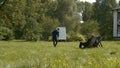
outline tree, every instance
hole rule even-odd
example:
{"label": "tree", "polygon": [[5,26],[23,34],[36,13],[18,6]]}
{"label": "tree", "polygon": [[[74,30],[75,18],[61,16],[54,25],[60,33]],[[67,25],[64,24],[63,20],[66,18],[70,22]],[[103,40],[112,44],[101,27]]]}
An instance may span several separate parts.
{"label": "tree", "polygon": [[[87,21],[86,22],[81,24],[81,33],[87,37],[88,37],[92,34],[99,35],[99,23],[96,21],[89,20]],[[94,26],[94,27],[93,28],[93,26]]]}
{"label": "tree", "polygon": [[85,3],[80,1],[78,1],[76,2],[77,6],[77,12],[83,12],[84,11]]}
{"label": "tree", "polygon": [[91,3],[87,2],[85,2],[84,5],[84,9],[82,14],[83,16],[83,21],[86,21],[91,19],[93,12],[93,5]]}
{"label": "tree", "polygon": [[6,27],[0,27],[0,40],[7,40],[5,41],[10,40],[12,40],[14,38],[13,33],[13,31]]}
{"label": "tree", "polygon": [[40,38],[40,33],[39,26],[35,19],[33,18],[29,18],[29,19],[25,25],[24,30],[24,37],[26,41],[38,41]]}
{"label": "tree", "polygon": [[[79,29],[80,25],[80,16],[78,12],[77,13],[77,8],[76,1],[74,0],[57,0],[58,3],[57,8],[55,11],[55,16],[59,19],[60,23],[60,26],[63,26],[67,28],[67,33],[71,32],[69,31],[73,31],[77,32],[80,28]],[[78,30],[76,30],[76,25],[78,28]]]}
{"label": "tree", "polygon": [[0,0],[0,8],[5,4],[7,0]]}
{"label": "tree", "polygon": [[24,17],[23,12],[25,8],[24,9],[25,5],[25,0],[16,1],[16,0],[15,1],[11,0],[9,0],[6,2],[6,6],[3,6],[5,7],[1,9],[0,12],[1,13],[0,16],[0,21],[2,26],[10,28],[12,31],[13,29],[14,34],[16,39],[20,39],[22,37],[23,33],[23,28],[26,22],[25,21],[25,15]]}
{"label": "tree", "polygon": [[103,35],[105,39],[109,39],[112,38],[112,29],[113,31],[112,27],[113,29],[112,24],[113,21],[112,16],[111,9],[115,7],[117,4],[115,0],[96,0],[96,3],[94,3],[94,7],[93,12],[94,13],[92,17],[93,17],[93,19],[98,21],[100,25],[100,30],[99,30],[101,35]]}
{"label": "tree", "polygon": [[56,16],[59,20],[61,23],[65,23],[64,22],[66,18],[67,17],[71,17],[75,14],[76,14],[77,9],[76,11],[77,7],[74,0],[57,0],[58,3],[57,8],[55,11]]}
{"label": "tree", "polygon": [[43,29],[42,34],[42,39],[47,40],[48,40],[49,36],[51,36],[52,31],[56,29],[59,25],[60,24],[58,20],[57,19],[53,19],[47,16],[43,15],[42,18],[42,23],[40,24],[42,27],[42,31]]}
{"label": "tree", "polygon": [[90,20],[93,12],[93,4],[92,4],[88,2],[79,2],[78,0],[77,4],[78,12],[81,12],[83,17],[83,21],[85,21]]}
{"label": "tree", "polygon": [[[15,39],[20,39],[24,37],[26,39],[31,40],[30,36],[36,38],[38,35],[39,33],[39,37],[45,40],[51,35],[51,29],[52,30],[59,26],[66,26],[68,29],[68,31],[73,30],[77,32],[80,29],[76,30],[76,29],[80,27],[78,26],[79,20],[79,15],[77,14],[77,10],[75,0],[62,0],[64,1],[58,0],[4,0],[5,2],[4,1],[5,6],[1,8],[0,9],[0,26],[3,27],[9,28],[14,33]],[[4,3],[2,2],[0,5],[1,5]],[[47,30],[48,27],[50,30]],[[29,32],[30,30],[31,32],[30,34],[29,33]],[[27,30],[29,30],[28,33],[27,31]],[[30,35],[27,36],[27,34],[28,34]],[[72,28],[69,27],[73,26],[72,27]],[[37,35],[36,33],[37,31]],[[1,3],[1,0],[0,1]],[[32,28],[33,27],[35,28]]]}

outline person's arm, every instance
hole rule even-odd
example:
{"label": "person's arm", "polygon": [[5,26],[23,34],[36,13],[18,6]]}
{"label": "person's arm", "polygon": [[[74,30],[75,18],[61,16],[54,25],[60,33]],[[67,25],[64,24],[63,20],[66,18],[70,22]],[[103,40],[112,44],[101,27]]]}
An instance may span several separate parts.
{"label": "person's arm", "polygon": [[57,32],[57,37],[59,37],[59,32]]}

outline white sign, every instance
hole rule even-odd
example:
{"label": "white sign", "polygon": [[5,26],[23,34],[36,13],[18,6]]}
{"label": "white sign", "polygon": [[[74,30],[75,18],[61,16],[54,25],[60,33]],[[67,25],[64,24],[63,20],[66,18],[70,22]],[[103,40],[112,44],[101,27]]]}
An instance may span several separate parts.
{"label": "white sign", "polygon": [[59,35],[58,40],[66,40],[66,28],[64,27],[58,27],[59,29]]}

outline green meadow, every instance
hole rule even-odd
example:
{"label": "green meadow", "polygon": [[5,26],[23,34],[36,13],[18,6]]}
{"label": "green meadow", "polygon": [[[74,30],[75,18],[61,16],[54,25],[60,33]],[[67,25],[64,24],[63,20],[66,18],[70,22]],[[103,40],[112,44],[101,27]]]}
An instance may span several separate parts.
{"label": "green meadow", "polygon": [[120,41],[102,41],[102,43],[104,47],[92,48],[80,49],[78,48],[79,44],[79,42],[59,42],[57,46],[58,47],[53,47],[52,42],[40,41],[36,42],[32,42],[16,41],[0,41],[0,68],[120,68]]}

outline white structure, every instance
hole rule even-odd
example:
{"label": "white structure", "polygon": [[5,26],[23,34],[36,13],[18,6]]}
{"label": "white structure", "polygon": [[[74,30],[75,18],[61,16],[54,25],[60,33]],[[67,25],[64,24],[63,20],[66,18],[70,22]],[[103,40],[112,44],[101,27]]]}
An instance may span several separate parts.
{"label": "white structure", "polygon": [[113,37],[120,37],[120,7],[116,7],[118,8],[114,8],[112,9],[113,13]]}
{"label": "white structure", "polygon": [[66,40],[66,27],[58,27],[59,29],[59,35],[58,40]]}

